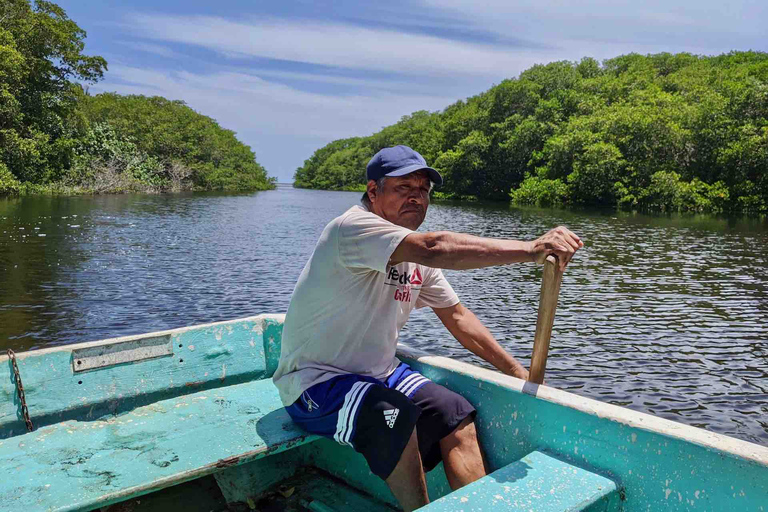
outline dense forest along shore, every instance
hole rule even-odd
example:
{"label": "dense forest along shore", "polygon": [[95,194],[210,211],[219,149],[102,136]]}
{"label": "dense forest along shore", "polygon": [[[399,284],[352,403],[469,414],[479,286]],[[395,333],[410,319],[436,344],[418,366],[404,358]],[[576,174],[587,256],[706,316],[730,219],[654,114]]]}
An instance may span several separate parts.
{"label": "dense forest along shore", "polygon": [[402,143],[419,151],[431,165],[442,171],[445,181],[437,196],[464,199],[488,199],[543,206],[558,205],[595,205],[626,209],[768,213],[768,52],[735,52],[712,57],[687,54],[624,55],[599,63],[593,59],[537,65],[465,101],[459,101],[438,112],[418,111],[370,136],[337,140],[316,151],[294,175],[298,187],[340,190],[363,190],[366,161],[381,148]]}
{"label": "dense forest along shore", "polygon": [[[514,208],[503,204],[439,202],[431,205],[423,229],[457,231],[486,236],[530,239],[561,223],[570,226],[586,243],[564,275],[546,375],[550,384],[576,393],[768,445],[768,347],[765,342],[765,319],[768,314],[768,224],[753,219],[728,220],[706,215],[645,215],[620,212]],[[130,194],[68,197],[19,197],[0,200],[0,347],[20,351],[268,313],[285,313],[298,276],[326,223],[359,201],[360,193],[306,190],[280,186],[273,191],[231,195],[216,192],[157,195]],[[527,366],[531,354],[542,269],[529,263],[445,274],[462,300],[488,326],[500,342]],[[482,364],[455,341],[429,309],[415,312],[406,326],[402,340],[427,351],[474,363]]]}

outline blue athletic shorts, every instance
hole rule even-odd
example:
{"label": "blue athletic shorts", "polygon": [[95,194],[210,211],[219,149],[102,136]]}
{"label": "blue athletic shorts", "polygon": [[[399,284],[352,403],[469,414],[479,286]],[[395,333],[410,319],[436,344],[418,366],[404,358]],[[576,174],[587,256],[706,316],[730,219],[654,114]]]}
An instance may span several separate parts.
{"label": "blue athletic shorts", "polygon": [[475,415],[475,409],[466,399],[442,386],[434,383],[402,362],[385,381],[353,374],[341,375],[308,388],[293,405],[285,407],[293,421],[309,432],[333,439],[339,443],[351,446],[365,457],[372,472],[385,480],[396,466],[415,426],[425,472],[433,469],[441,460],[439,441],[452,432],[466,417]]}

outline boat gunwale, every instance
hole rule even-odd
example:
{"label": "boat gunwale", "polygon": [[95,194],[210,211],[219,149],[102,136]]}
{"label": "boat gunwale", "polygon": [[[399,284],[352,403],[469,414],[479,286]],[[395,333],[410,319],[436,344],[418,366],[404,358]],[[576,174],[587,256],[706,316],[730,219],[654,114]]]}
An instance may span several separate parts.
{"label": "boat gunwale", "polygon": [[[66,344],[14,353],[17,359],[59,352],[71,352],[78,349],[102,346],[150,338],[181,334],[188,331],[249,321],[255,321],[262,320],[261,330],[265,329],[264,320],[272,320],[277,321],[282,324],[285,318],[285,314],[260,314],[247,317],[208,323],[200,324],[147,333],[127,335],[119,337],[96,340],[71,344]],[[0,353],[0,363],[8,360],[8,353]]]}
{"label": "boat gunwale", "polygon": [[634,428],[691,443],[706,448],[713,449],[740,459],[749,461],[768,467],[768,447],[730,436],[710,431],[650,414],[607,403],[548,386],[536,384],[468,363],[429,353],[400,342],[397,352],[399,356],[415,360],[423,364],[468,376],[498,385],[504,388],[558,405],[576,410],[603,419],[607,419]]}

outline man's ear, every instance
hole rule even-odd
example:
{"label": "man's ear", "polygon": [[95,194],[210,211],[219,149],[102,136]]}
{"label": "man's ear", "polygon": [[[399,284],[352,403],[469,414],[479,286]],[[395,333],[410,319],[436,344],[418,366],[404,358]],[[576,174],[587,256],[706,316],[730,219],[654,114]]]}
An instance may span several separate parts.
{"label": "man's ear", "polygon": [[372,204],[375,200],[377,192],[378,192],[375,180],[369,180],[367,184],[367,192],[369,200],[370,200]]}

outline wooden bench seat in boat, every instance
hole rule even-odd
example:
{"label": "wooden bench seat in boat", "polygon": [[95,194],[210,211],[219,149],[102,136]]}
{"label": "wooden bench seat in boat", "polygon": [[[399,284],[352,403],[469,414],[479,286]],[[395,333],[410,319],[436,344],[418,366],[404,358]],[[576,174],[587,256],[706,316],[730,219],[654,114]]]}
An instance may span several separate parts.
{"label": "wooden bench seat in boat", "polygon": [[295,426],[283,408],[271,379],[257,381],[212,389],[152,403],[113,417],[92,421],[70,420],[43,427],[33,432],[0,441],[0,467],[11,469],[0,481],[0,510],[88,510],[154,491],[291,448],[315,439]]}
{"label": "wooden bench seat in boat", "polygon": [[616,483],[607,478],[577,467],[535,450],[523,458],[504,467],[469,485],[446,495],[420,510],[427,512],[483,511],[496,510],[550,512],[603,511],[608,512],[620,509],[620,498]]}

